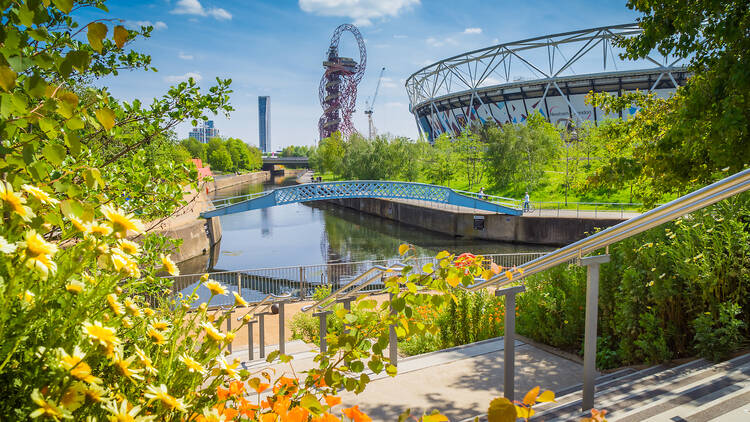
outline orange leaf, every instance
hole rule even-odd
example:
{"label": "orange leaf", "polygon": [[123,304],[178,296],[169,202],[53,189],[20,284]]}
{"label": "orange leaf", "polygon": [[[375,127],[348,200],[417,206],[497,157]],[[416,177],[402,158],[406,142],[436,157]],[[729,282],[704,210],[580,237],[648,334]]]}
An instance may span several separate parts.
{"label": "orange leaf", "polygon": [[286,422],[307,422],[309,415],[309,411],[301,407],[295,407],[289,411],[286,418],[283,420]]}
{"label": "orange leaf", "polygon": [[277,415],[273,413],[265,413],[267,414],[263,414],[259,417],[261,418],[261,422],[275,422],[277,418]]}
{"label": "orange leaf", "polygon": [[325,413],[319,417],[313,417],[311,421],[312,422],[341,422],[341,420],[337,417],[329,413]]}
{"label": "orange leaf", "polygon": [[399,253],[400,255],[404,255],[409,249],[409,245],[407,244],[401,244],[399,247]]}
{"label": "orange leaf", "polygon": [[546,390],[540,394],[536,400],[538,402],[554,402],[555,400],[555,393],[549,390]]}
{"label": "orange leaf", "polygon": [[456,287],[460,282],[460,278],[458,276],[454,275],[451,275],[446,278],[446,282],[452,287]]}
{"label": "orange leaf", "polygon": [[350,408],[346,408],[342,410],[343,414],[355,422],[370,422],[373,420],[359,409],[358,405],[353,406],[355,407]]}
{"label": "orange leaf", "polygon": [[535,404],[538,395],[540,390],[540,386],[537,386],[532,389],[524,396],[523,403],[530,406]]}
{"label": "orange leaf", "polygon": [[270,387],[270,384],[266,383],[259,383],[257,387],[255,387],[255,391],[260,394],[261,393]]}
{"label": "orange leaf", "polygon": [[490,268],[493,273],[498,274],[502,271],[502,267],[499,266],[493,262],[492,262]]}
{"label": "orange leaf", "polygon": [[341,401],[342,401],[340,397],[332,396],[325,396],[324,398],[329,407],[333,407],[341,403]]}
{"label": "orange leaf", "polygon": [[507,271],[505,272],[505,276],[506,276],[508,280],[512,280],[513,279],[513,275],[511,271]]}
{"label": "orange leaf", "polygon": [[219,386],[218,388],[217,386],[217,395],[219,399],[223,401],[227,400],[230,394],[230,390],[224,389],[223,388]]}

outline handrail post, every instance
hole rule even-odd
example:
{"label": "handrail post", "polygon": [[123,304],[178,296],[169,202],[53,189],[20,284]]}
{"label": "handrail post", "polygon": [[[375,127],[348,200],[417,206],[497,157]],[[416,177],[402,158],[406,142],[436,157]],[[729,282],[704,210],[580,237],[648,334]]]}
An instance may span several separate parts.
{"label": "handrail post", "polygon": [[[351,308],[351,302],[355,299],[351,297],[345,297],[335,300],[339,303],[342,303],[345,310],[346,308],[347,312],[350,312]],[[344,323],[343,327],[344,329],[345,334],[349,331],[348,326],[348,324]]]}
{"label": "handrail post", "polygon": [[594,407],[596,368],[597,330],[598,305],[599,287],[599,274],[600,264],[605,263],[610,261],[610,256],[607,254],[595,256],[587,257],[580,259],[580,266],[587,266],[587,279],[584,342],[584,372],[582,406],[582,410],[586,411]]}
{"label": "handrail post", "polygon": [[284,356],[285,352],[285,302],[287,302],[283,300],[278,302],[277,301],[278,307],[278,314],[279,322],[278,320],[279,330],[279,353]]}
{"label": "handrail post", "polygon": [[305,277],[305,271],[303,266],[300,266],[299,269],[300,287],[299,294],[299,298],[300,300],[304,300],[307,296],[307,291]]}
{"label": "handrail post", "polygon": [[[226,317],[227,327],[227,333],[228,335],[231,331],[232,326],[231,322],[232,318],[232,311],[231,309],[226,313],[227,319]],[[229,342],[228,345],[228,351],[231,353],[233,349],[232,348],[233,342]]]}
{"label": "handrail post", "polygon": [[238,294],[241,298],[242,296],[241,277],[241,274],[242,273],[238,272],[236,274],[237,284]]}
{"label": "handrail post", "polygon": [[257,320],[252,320],[247,323],[248,331],[248,355],[249,361],[255,360],[254,359],[253,328],[253,324],[257,322]]}
{"label": "handrail post", "polygon": [[320,352],[325,353],[327,349],[326,337],[327,333],[327,315],[332,313],[332,311],[320,311],[322,312],[317,312],[312,315],[319,317],[320,339]]}
{"label": "handrail post", "polygon": [[504,389],[503,396],[512,402],[514,400],[515,386],[514,382],[515,372],[515,298],[516,294],[524,292],[525,286],[516,286],[502,289],[495,290],[495,297],[505,296],[504,346],[504,359],[503,363],[504,369]]}
{"label": "handrail post", "polygon": [[265,350],[265,336],[264,329],[265,327],[264,318],[267,313],[263,312],[258,314],[259,328],[259,356],[261,359],[266,357]]}
{"label": "handrail post", "polygon": [[[389,354],[390,362],[393,366],[397,367],[398,363],[398,340],[396,332],[396,325],[392,323],[389,327]],[[392,305],[390,307],[390,312],[391,316],[395,316],[397,312],[396,312]],[[391,303],[395,295],[391,292],[389,295],[389,299]]]}

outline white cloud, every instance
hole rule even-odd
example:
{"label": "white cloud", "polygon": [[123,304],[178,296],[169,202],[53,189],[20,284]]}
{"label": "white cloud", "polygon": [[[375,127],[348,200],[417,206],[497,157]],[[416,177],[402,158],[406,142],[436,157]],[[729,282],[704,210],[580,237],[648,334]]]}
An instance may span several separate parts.
{"label": "white cloud", "polygon": [[428,45],[432,47],[441,47],[447,45],[454,45],[458,44],[455,40],[449,37],[438,39],[434,37],[430,37],[425,40]]}
{"label": "white cloud", "polygon": [[155,31],[168,29],[168,27],[166,23],[162,21],[157,21],[154,23],[148,20],[144,20],[140,21],[126,21],[125,26],[131,29],[135,30],[139,30],[143,26],[153,26]]}
{"label": "white cloud", "polygon": [[171,75],[164,78],[165,82],[172,83],[186,82],[189,78],[193,78],[196,82],[200,82],[202,79],[200,72],[188,72],[182,75]]}
{"label": "white cloud", "polygon": [[412,7],[420,4],[420,0],[299,0],[299,6],[301,10],[305,12],[323,16],[345,17],[353,19],[355,25],[366,26],[371,25],[373,20],[399,16],[402,10],[407,10]]}
{"label": "white cloud", "polygon": [[232,19],[232,15],[226,10],[222,8],[204,8],[199,0],[178,0],[174,9],[169,13],[176,14],[180,14],[202,16],[211,16],[218,20],[228,20]]}
{"label": "white cloud", "polygon": [[183,60],[193,60],[194,58],[194,56],[192,55],[186,54],[182,52],[179,52],[178,55],[179,58]]}
{"label": "white cloud", "polygon": [[398,86],[394,83],[392,78],[387,77],[383,77],[381,80],[381,86],[384,88],[394,88]]}
{"label": "white cloud", "polygon": [[466,28],[463,33],[466,34],[480,34],[482,33],[482,29],[477,27],[474,27],[470,28]]}
{"label": "white cloud", "polygon": [[387,108],[405,108],[407,107],[406,104],[398,102],[387,102],[383,105]]}
{"label": "white cloud", "polygon": [[394,37],[392,38],[399,39],[405,39],[409,37],[405,35],[396,34],[392,36]]}

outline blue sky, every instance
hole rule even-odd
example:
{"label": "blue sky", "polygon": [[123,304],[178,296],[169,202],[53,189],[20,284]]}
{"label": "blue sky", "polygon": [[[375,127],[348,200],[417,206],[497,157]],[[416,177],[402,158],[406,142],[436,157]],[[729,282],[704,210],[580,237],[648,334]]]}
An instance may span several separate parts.
{"label": "blue sky", "polygon": [[[386,70],[375,107],[374,119],[378,132],[417,138],[417,132],[413,116],[409,113],[404,81],[413,72],[439,59],[499,43],[571,30],[632,22],[638,15],[626,8],[624,0],[549,1],[545,0],[520,1],[362,0],[281,0],[274,1],[193,0],[110,0],[108,17],[124,19],[128,25],[152,24],[155,28],[151,38],[133,43],[133,48],[151,55],[158,72],[126,72],[115,78],[102,81],[116,97],[126,100],[152,98],[163,94],[169,87],[190,75],[200,79],[201,86],[208,88],[216,77],[233,79],[232,105],[236,110],[229,119],[220,116],[213,119],[223,135],[237,137],[252,145],[258,145],[257,96],[271,95],[271,141],[274,149],[289,145],[311,145],[317,140],[317,123],[322,110],[318,102],[317,87],[323,72],[322,64],[333,30],[341,23],[356,23],[365,38],[368,57],[366,74],[360,86],[354,123],[359,132],[367,133],[367,121],[363,113],[365,100],[373,94],[380,69],[385,66]],[[340,55],[358,58],[353,38],[344,33],[340,47]],[[79,12],[82,22],[102,15],[92,9]],[[178,135],[185,138],[191,126],[187,123],[178,127]]]}

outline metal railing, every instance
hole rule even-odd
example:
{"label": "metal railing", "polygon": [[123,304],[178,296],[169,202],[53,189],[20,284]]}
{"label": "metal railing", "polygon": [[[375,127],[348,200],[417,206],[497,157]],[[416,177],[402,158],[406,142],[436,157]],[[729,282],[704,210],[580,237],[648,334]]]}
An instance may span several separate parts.
{"label": "metal railing", "polygon": [[[326,286],[336,290],[369,269],[376,266],[389,266],[399,261],[398,259],[388,259],[300,266],[248,269],[242,270],[211,272],[210,278],[221,283],[231,292],[236,292],[248,302],[257,303],[269,294],[277,295],[291,294],[293,299],[299,300],[311,298],[316,288]],[[206,298],[210,296],[208,289],[199,285],[202,274],[189,274],[171,277],[173,291],[182,291],[188,295],[196,287],[199,298]],[[485,259],[503,267],[516,267],[533,259],[543,256],[545,252],[527,253],[495,254],[484,255]],[[411,262],[415,271],[420,271],[421,267],[429,262],[436,262],[433,257],[421,257]],[[213,306],[230,305],[234,300],[231,294],[226,296],[215,296]],[[377,283],[367,287],[367,291],[377,291],[383,286]]]}

